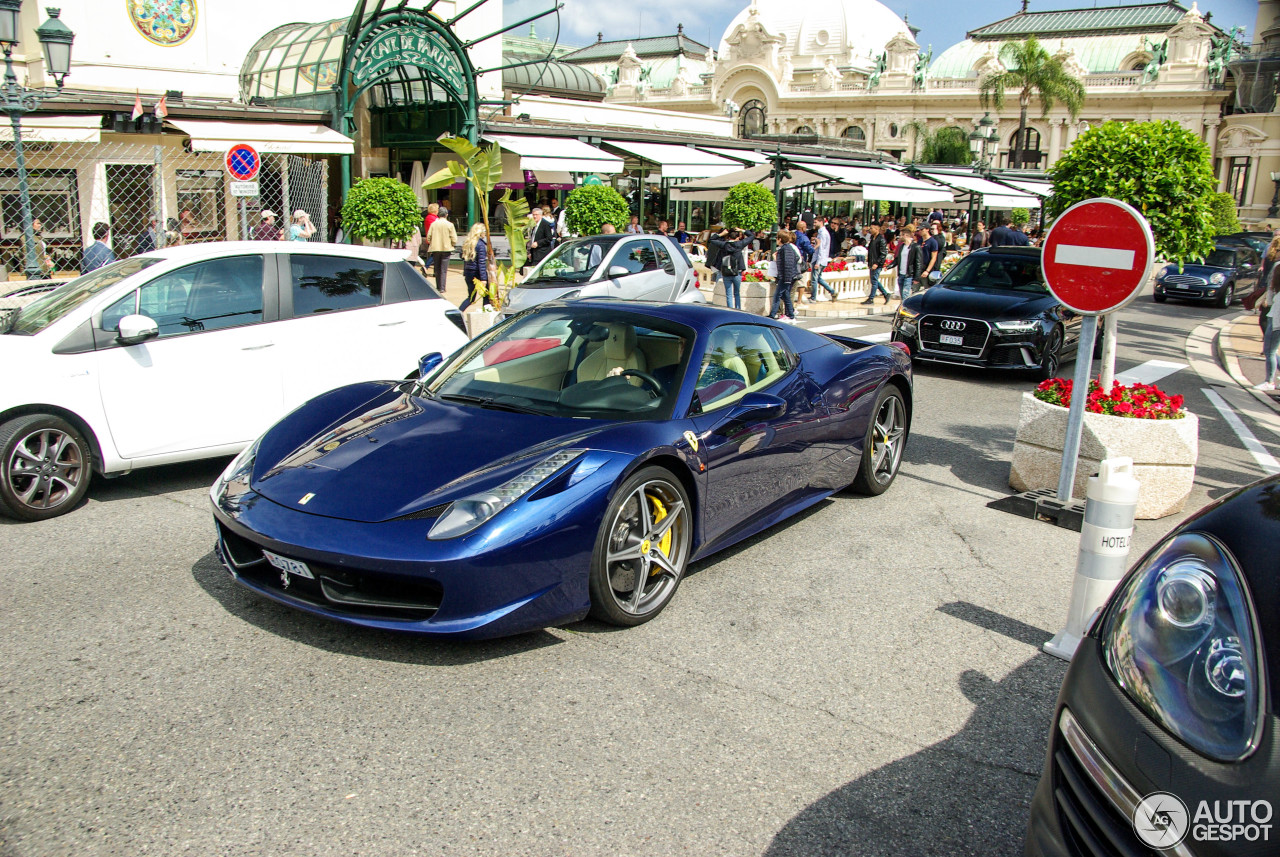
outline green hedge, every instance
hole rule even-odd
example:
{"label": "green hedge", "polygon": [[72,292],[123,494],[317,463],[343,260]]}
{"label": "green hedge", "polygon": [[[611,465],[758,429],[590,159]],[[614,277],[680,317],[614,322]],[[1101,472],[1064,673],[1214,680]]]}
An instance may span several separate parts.
{"label": "green hedge", "polygon": [[605,223],[610,223],[620,231],[629,223],[629,209],[625,198],[612,187],[604,185],[584,185],[571,191],[565,201],[566,224],[569,230],[580,235],[594,235],[600,233]]}
{"label": "green hedge", "polygon": [[351,187],[342,210],[342,226],[350,238],[377,241],[407,241],[421,224],[421,214],[416,197],[410,187],[396,179],[379,177],[361,180]]}

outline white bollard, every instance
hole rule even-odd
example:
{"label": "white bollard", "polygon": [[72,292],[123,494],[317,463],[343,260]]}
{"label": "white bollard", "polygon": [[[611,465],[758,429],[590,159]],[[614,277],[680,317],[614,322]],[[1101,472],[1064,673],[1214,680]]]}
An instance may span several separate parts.
{"label": "white bollard", "polygon": [[1050,641],[1043,646],[1045,652],[1066,660],[1072,658],[1093,614],[1106,603],[1116,585],[1126,572],[1140,483],[1133,477],[1133,459],[1121,457],[1101,461],[1099,474],[1089,479],[1078,559],[1066,626]]}

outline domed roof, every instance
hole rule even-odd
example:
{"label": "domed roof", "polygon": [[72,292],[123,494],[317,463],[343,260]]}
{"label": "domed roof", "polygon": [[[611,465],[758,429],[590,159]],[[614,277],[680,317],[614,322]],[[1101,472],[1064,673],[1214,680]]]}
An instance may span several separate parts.
{"label": "domed roof", "polygon": [[907,24],[896,14],[877,0],[825,0],[821,3],[798,3],[793,0],[755,0],[728,24],[718,50],[727,57],[729,48],[727,40],[739,25],[747,23],[753,9],[757,10],[757,19],[769,33],[784,37],[783,52],[795,58],[810,57],[822,58],[832,55],[839,60],[875,59],[884,49],[886,44],[898,33],[908,31]]}

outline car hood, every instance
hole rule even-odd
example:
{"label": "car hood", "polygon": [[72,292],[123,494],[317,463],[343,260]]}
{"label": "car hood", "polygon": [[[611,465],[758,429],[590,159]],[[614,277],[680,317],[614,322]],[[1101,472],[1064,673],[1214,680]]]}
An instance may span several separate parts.
{"label": "car hood", "polygon": [[[584,431],[583,420],[506,412],[413,396],[405,392],[390,392],[353,411],[341,410],[334,421],[277,461],[257,461],[252,489],[279,504],[318,515],[367,522],[383,521],[409,514],[501,483],[556,450],[582,441],[614,423],[600,420]],[[281,447],[269,433],[262,446]]]}
{"label": "car hood", "polygon": [[1202,277],[1207,278],[1213,274],[1218,273],[1230,274],[1235,270],[1230,267],[1214,266],[1195,264],[1184,264],[1181,272],[1179,272],[1176,265],[1162,267],[1161,272],[1173,267],[1172,273]]}
{"label": "car hood", "polygon": [[580,291],[586,284],[572,284],[566,283],[563,287],[557,286],[534,288],[514,288],[508,293],[504,309],[508,312],[518,312],[562,297],[572,292]]}
{"label": "car hood", "polygon": [[938,284],[907,300],[906,308],[922,313],[956,315],[989,320],[1026,318],[1033,317],[1055,303],[1051,295],[989,289],[954,288]]}

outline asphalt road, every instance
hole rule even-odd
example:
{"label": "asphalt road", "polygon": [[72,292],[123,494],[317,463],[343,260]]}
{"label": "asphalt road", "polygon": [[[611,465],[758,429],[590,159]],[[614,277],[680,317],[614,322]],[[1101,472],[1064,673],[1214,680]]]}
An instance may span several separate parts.
{"label": "asphalt road", "polygon": [[[985,508],[1004,494],[1020,396],[1030,379],[925,366],[918,372],[915,424],[900,477],[888,494],[875,500],[845,493],[690,571],[673,603],[655,622],[624,631],[589,622],[486,644],[450,644],[346,628],[263,601],[235,587],[214,558],[206,489],[226,461],[156,469],[97,484],[80,511],[42,524],[0,523],[0,855],[451,855],[456,854],[1017,855],[1064,665],[1038,650],[1064,620],[1078,534]],[[1187,512],[1264,472],[1202,391],[1210,385],[1188,367],[1161,380],[1201,416],[1199,484]],[[1153,360],[1185,364],[1187,334],[1223,311],[1143,301],[1122,314],[1120,370]],[[1136,549],[1145,549],[1179,521],[1139,523]],[[885,319],[849,319],[851,335],[884,333]],[[1245,414],[1241,419],[1273,455],[1277,436]]]}

